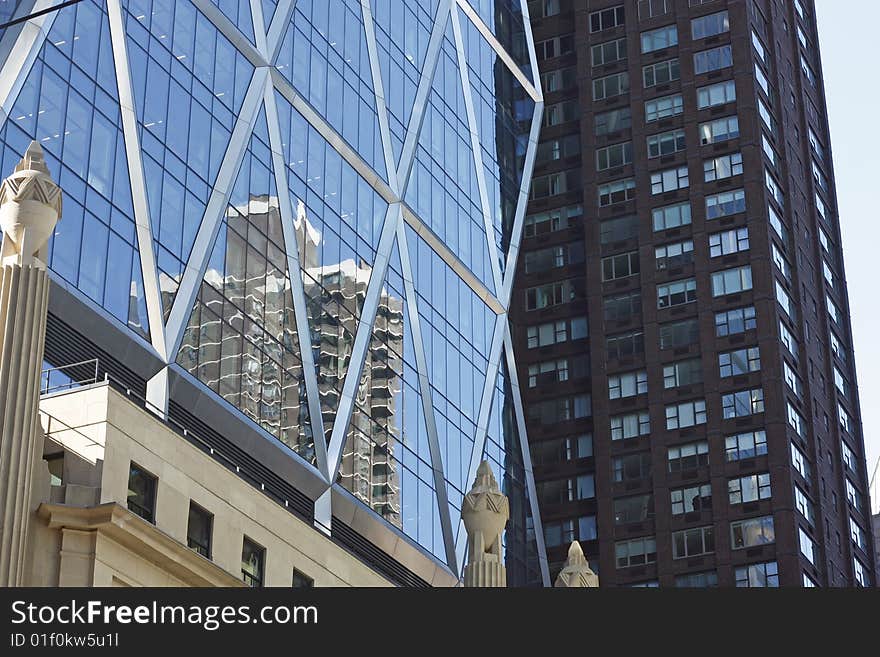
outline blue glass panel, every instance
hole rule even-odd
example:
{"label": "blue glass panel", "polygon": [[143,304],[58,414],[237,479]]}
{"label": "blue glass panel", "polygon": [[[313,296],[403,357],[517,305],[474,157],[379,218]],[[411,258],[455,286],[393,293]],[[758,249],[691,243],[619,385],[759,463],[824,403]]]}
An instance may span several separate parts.
{"label": "blue glass panel", "polygon": [[277,0],[261,0],[264,23],[267,33],[268,31],[277,8]]}
{"label": "blue glass panel", "polygon": [[338,481],[358,499],[444,560],[446,556],[440,526],[428,439],[418,378],[412,331],[409,319],[397,244],[395,243],[371,336],[370,343],[343,452]]}
{"label": "blue glass panel", "polygon": [[124,15],[147,192],[154,234],[165,318],[169,313],[212,187],[214,183],[254,68],[189,0],[133,0],[127,4]]}
{"label": "blue glass panel", "polygon": [[223,13],[248,39],[252,44],[255,43],[253,19],[251,15],[250,0],[211,0],[213,4],[219,8]]}
{"label": "blue glass panel", "polygon": [[388,205],[339,155],[280,94],[276,95],[284,158],[287,165],[287,175],[308,308],[326,432],[329,437],[349,359],[356,329],[375,257],[375,253]]}
{"label": "blue glass panel", "polygon": [[[523,15],[521,0],[470,0],[470,4],[507,52],[520,67],[530,81],[535,81],[532,73],[528,48],[525,33],[525,27],[528,23],[528,17]],[[463,28],[465,23],[471,23],[463,13],[461,17]]]}
{"label": "blue glass panel", "polygon": [[471,22],[464,19],[462,32],[484,168],[495,240],[501,255],[502,270],[509,249],[513,222],[524,172],[525,157],[535,106],[534,102],[521,84]]}
{"label": "blue glass panel", "polygon": [[278,70],[298,91],[380,176],[387,179],[368,54],[359,0],[298,0],[281,45],[275,65]]}
{"label": "blue glass panel", "polygon": [[314,463],[315,453],[306,397],[298,334],[296,330],[290,279],[265,115],[261,110],[240,169],[204,275],[202,285],[176,361],[198,380],[309,462]]}
{"label": "blue glass panel", "polygon": [[416,157],[405,195],[406,202],[489,289],[494,291],[494,284],[482,210],[471,139],[456,52],[452,37],[452,26],[450,22],[436,69],[416,152]]}
{"label": "blue glass panel", "polygon": [[41,142],[50,171],[63,188],[63,213],[49,245],[49,263],[52,271],[140,335],[149,338],[142,278],[135,234],[126,155],[122,133],[108,19],[102,2],[86,0],[76,5],[59,10],[46,40],[0,133],[3,175],[11,171],[33,138]]}
{"label": "blue glass panel", "polygon": [[378,62],[381,70],[386,107],[388,111],[392,145],[396,163],[399,158],[424,63],[433,23],[437,12],[438,0],[414,3],[408,0],[374,0],[372,5],[378,54]]}

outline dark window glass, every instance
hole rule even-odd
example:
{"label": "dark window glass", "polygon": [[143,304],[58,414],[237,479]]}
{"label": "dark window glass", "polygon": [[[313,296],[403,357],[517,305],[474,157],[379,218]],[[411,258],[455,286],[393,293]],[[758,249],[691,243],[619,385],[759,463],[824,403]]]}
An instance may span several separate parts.
{"label": "dark window glass", "polygon": [[150,474],[134,463],[131,463],[129,475],[127,505],[129,510],[151,523],[155,522],[156,477]]}
{"label": "dark window glass", "polygon": [[292,584],[293,588],[314,588],[314,579],[295,569],[294,568],[293,575],[293,582]]}
{"label": "dark window glass", "polygon": [[211,558],[211,541],[213,520],[213,516],[209,512],[192,502],[191,501],[189,512],[187,536],[187,541],[188,547],[194,550],[203,556],[209,559]]}
{"label": "dark window glass", "polygon": [[249,586],[253,588],[258,588],[263,586],[263,578],[265,555],[265,549],[252,541],[245,536],[243,540],[242,557],[242,563],[241,568],[243,581]]}

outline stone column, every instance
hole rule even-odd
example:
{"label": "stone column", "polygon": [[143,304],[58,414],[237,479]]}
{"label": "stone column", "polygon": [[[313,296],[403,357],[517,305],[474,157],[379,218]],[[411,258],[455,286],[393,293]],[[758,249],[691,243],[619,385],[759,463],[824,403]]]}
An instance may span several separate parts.
{"label": "stone column", "polygon": [[506,587],[506,571],[501,552],[501,536],[509,517],[509,503],[507,497],[501,492],[488,463],[484,459],[479,466],[473,487],[464,498],[462,508],[462,517],[468,537],[468,552],[463,583],[465,587]]}
{"label": "stone column", "polygon": [[38,415],[40,379],[47,318],[49,283],[46,260],[47,244],[61,213],[61,190],[51,179],[40,145],[33,141],[13,173],[0,186],[0,227],[2,231],[2,251],[0,255],[0,564],[0,586],[18,586],[25,584],[25,558],[27,550],[27,531],[31,513],[34,464],[42,448],[42,431]]}
{"label": "stone column", "polygon": [[567,561],[557,577],[553,587],[598,587],[599,583],[598,576],[591,570],[580,545],[577,541],[573,541],[570,546]]}

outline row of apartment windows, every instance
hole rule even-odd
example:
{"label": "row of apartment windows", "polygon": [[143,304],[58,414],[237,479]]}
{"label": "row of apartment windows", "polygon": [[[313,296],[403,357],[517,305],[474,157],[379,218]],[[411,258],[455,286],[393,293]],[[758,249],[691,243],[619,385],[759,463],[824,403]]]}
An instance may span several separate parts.
{"label": "row of apartment windows", "polygon": [[[731,550],[738,550],[775,543],[775,530],[772,515],[731,522],[729,530]],[[714,526],[708,526],[672,532],[673,558],[678,559],[714,553]],[[656,542],[655,537],[643,537],[615,543],[616,565],[618,569],[654,563],[657,557]]]}
{"label": "row of apartment windows", "polygon": [[[129,471],[127,505],[129,510],[149,522],[155,524],[156,496],[159,479],[132,461]],[[187,546],[208,559],[212,559],[213,523],[213,514],[191,500],[189,509],[187,531]],[[242,542],[241,576],[244,582],[250,587],[262,587],[264,582],[264,572],[266,552],[264,548],[245,535]],[[314,587],[314,580],[298,570],[293,569],[292,587]]]}

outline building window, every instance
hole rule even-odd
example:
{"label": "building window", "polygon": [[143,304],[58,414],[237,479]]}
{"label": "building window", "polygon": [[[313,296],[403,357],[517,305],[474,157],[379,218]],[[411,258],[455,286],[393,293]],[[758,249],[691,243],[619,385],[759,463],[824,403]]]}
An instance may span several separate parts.
{"label": "building window", "polygon": [[689,175],[687,166],[684,166],[662,171],[651,173],[651,186],[652,194],[654,195],[689,187]]}
{"label": "building window", "polygon": [[604,298],[604,317],[605,321],[623,321],[628,320],[641,313],[641,295],[640,290],[619,295],[612,296]]}
{"label": "building window", "polygon": [[805,556],[810,563],[815,565],[815,546],[813,541],[803,528],[798,527],[800,553]]}
{"label": "building window", "polygon": [[622,166],[632,162],[632,142],[624,142],[597,149],[596,154],[597,170],[601,171]]}
{"label": "building window", "polygon": [[564,342],[568,339],[567,322],[563,320],[562,321],[550,322],[535,326],[531,326],[527,328],[527,345],[529,349]]}
{"label": "building window", "polygon": [[580,169],[571,169],[565,171],[557,172],[543,176],[535,177],[532,181],[530,191],[530,199],[536,199],[546,198],[558,195],[581,188],[581,173]]}
{"label": "building window", "polygon": [[187,534],[187,546],[207,558],[211,560],[211,545],[213,521],[213,515],[198,505],[190,501]]}
{"label": "building window", "polygon": [[698,573],[691,573],[680,575],[675,578],[675,588],[713,588],[718,586],[717,572],[713,571],[709,571]]}
{"label": "building window", "polygon": [[[569,367],[569,359],[562,358],[529,365],[528,374],[528,384],[530,388],[534,388],[540,383],[543,385],[566,381],[569,379],[570,372]],[[574,378],[578,378],[578,374],[583,375],[585,369],[585,357],[581,356],[575,361],[581,364],[574,373]]]}
{"label": "building window", "polygon": [[718,355],[720,375],[721,378],[730,377],[757,371],[761,370],[760,352],[758,347],[754,347],[721,353]]}
{"label": "building window", "polygon": [[666,406],[665,412],[666,418],[666,430],[672,430],[694,426],[706,423],[706,404],[704,400],[695,400]]}
{"label": "building window", "polygon": [[861,587],[871,587],[871,582],[870,577],[867,570],[857,558],[853,558],[854,579],[857,585]]}
{"label": "building window", "polygon": [[789,426],[794,429],[799,436],[804,436],[804,421],[800,414],[791,403],[787,403],[787,417]]}
{"label": "building window", "polygon": [[663,15],[669,12],[669,6],[672,2],[672,0],[639,0],[638,7],[639,19],[643,20]]}
{"label": "building window", "polygon": [[579,500],[591,499],[595,497],[594,474],[587,474],[580,476],[541,482],[537,485],[537,493],[542,504],[562,504]]}
{"label": "building window", "polygon": [[609,375],[608,379],[609,399],[614,399],[625,398],[647,393],[648,388],[646,371],[639,371],[613,375]]}
{"label": "building window", "polygon": [[739,137],[739,125],[737,116],[732,116],[700,124],[699,131],[702,145],[715,144]]}
{"label": "building window", "polygon": [[645,101],[645,119],[647,123],[678,115],[683,112],[683,98],[681,94],[676,94],[668,96]]}
{"label": "building window", "polygon": [[751,502],[763,499],[767,499],[771,497],[770,473],[761,473],[728,480],[728,487],[729,503],[733,505]]}
{"label": "building window", "polygon": [[725,437],[725,448],[726,460],[729,462],[756,457],[767,454],[767,445],[766,434],[764,430],[747,432]]}
{"label": "building window", "polygon": [[600,136],[626,129],[631,128],[631,109],[627,107],[599,113],[595,115],[595,132],[596,136]]}
{"label": "building window", "polygon": [[738,189],[711,195],[706,197],[706,219],[711,220],[740,213],[745,212],[746,208],[745,193],[743,189]]}
{"label": "building window", "polygon": [[658,309],[669,308],[694,302],[696,301],[696,279],[687,279],[657,286]]}
{"label": "building window", "polygon": [[657,270],[659,271],[691,264],[694,259],[694,247],[692,239],[679,242],[672,243],[661,246],[655,248],[655,261]]}
{"label": "building window", "polygon": [[691,207],[689,202],[684,202],[676,204],[652,209],[652,216],[653,228],[656,233],[656,231],[665,230],[691,224]]}
{"label": "building window", "polygon": [[624,25],[625,18],[624,5],[617,6],[590,13],[589,17],[590,27],[590,32],[593,33]]}
{"label": "building window", "polygon": [[695,74],[702,74],[732,66],[732,50],[730,44],[698,52],[694,54],[694,70]]}
{"label": "building window", "polygon": [[680,515],[693,512],[699,512],[705,510],[711,511],[711,485],[709,483],[670,491],[671,501],[671,509],[673,515]]}
{"label": "building window", "polygon": [[678,41],[677,29],[675,25],[670,25],[641,33],[640,41],[641,45],[641,51],[643,54],[677,45]]}
{"label": "building window", "polygon": [[560,438],[549,440],[544,440],[531,444],[530,453],[534,465],[547,465],[567,461],[574,461],[593,456],[593,443],[591,434],[586,433],[574,437]]}
{"label": "building window", "polygon": [[752,276],[750,264],[743,266],[712,273],[712,287],[713,297],[717,297],[740,292],[752,289]]}
{"label": "building window", "polygon": [[541,82],[544,93],[550,93],[562,91],[571,88],[575,86],[577,82],[577,71],[575,66],[545,72],[541,77]]}
{"label": "building window", "polygon": [[679,129],[647,137],[648,158],[655,158],[670,155],[685,150],[685,130]]}
{"label": "building window", "polygon": [[689,443],[669,448],[668,451],[668,467],[670,473],[683,472],[693,470],[708,465],[708,442],[704,441]]}
{"label": "building window", "polygon": [[308,576],[296,569],[293,570],[292,584],[292,588],[314,588],[314,579]]}
{"label": "building window", "polygon": [[645,89],[658,85],[667,84],[673,81],[680,79],[680,68],[678,58],[665,61],[643,66],[643,85]]}
{"label": "building window", "polygon": [[777,562],[773,561],[737,567],[735,570],[735,577],[736,587],[769,588],[775,588],[779,586],[778,566]]}
{"label": "building window", "polygon": [[783,371],[784,379],[789,388],[800,398],[802,397],[802,388],[799,377],[797,376],[795,372],[785,359],[783,362]]}
{"label": "building window", "polygon": [[580,137],[577,133],[557,138],[547,140],[539,143],[536,155],[536,162],[542,164],[574,156],[580,154]]}
{"label": "building window", "polygon": [[637,330],[609,336],[606,339],[607,360],[612,360],[639,355],[644,353],[644,334],[642,330]]}
{"label": "building window", "polygon": [[728,12],[726,10],[720,12],[703,16],[691,20],[692,38],[695,40],[702,39],[728,32],[730,30]]}
{"label": "building window", "polygon": [[650,434],[650,426],[649,415],[647,411],[641,411],[632,413],[610,416],[610,422],[611,436],[612,440],[624,440]]}
{"label": "building window", "polygon": [[725,81],[698,88],[697,92],[698,108],[703,109],[722,105],[736,101],[736,92],[735,83],[732,79]]}
{"label": "building window", "polygon": [[526,292],[526,310],[530,311],[567,303],[577,298],[578,293],[571,281],[561,281],[528,289]]}
{"label": "building window", "polygon": [[809,523],[811,526],[814,525],[814,517],[813,504],[802,490],[795,484],[794,488],[796,508]]}
{"label": "building window", "polygon": [[585,418],[591,416],[591,396],[585,394],[546,400],[531,404],[528,409],[528,420],[545,426],[567,421]]}
{"label": "building window", "polygon": [[755,388],[755,389],[740,391],[723,395],[722,402],[723,418],[728,419],[747,416],[764,412],[764,401],[762,388]]}
{"label": "building window", "polygon": [[663,370],[664,380],[664,388],[667,389],[690,385],[702,382],[702,370],[700,358],[696,358],[677,362],[664,366]]}
{"label": "building window", "polygon": [[535,47],[537,61],[541,61],[554,58],[573,53],[574,51],[574,35],[571,34],[554,37],[543,41],[536,42]]}
{"label": "building window", "polygon": [[128,483],[127,506],[130,511],[151,523],[155,523],[155,510],[157,483],[157,478],[132,461],[130,467]]}
{"label": "building window", "polygon": [[621,525],[638,522],[642,522],[654,516],[653,494],[640,495],[615,499],[613,505],[614,519],[615,525]]}
{"label": "building window", "polygon": [[748,250],[750,248],[749,241],[749,233],[747,227],[743,227],[715,233],[709,235],[709,253],[712,258]]}
{"label": "building window", "polygon": [[537,235],[550,233],[566,229],[577,224],[583,214],[582,206],[578,205],[575,205],[553,210],[546,212],[527,216],[524,221],[523,237],[533,237]]}
{"label": "building window", "polygon": [[591,51],[592,66],[597,66],[604,65],[627,59],[626,37],[614,40],[592,46]]}
{"label": "building window", "polygon": [[602,266],[602,281],[609,281],[635,275],[640,272],[640,268],[639,255],[638,251],[634,251],[603,258],[601,262]]}
{"label": "building window", "polygon": [[749,306],[716,313],[715,317],[716,337],[722,337],[742,333],[749,330],[754,330],[756,327],[755,307]]}
{"label": "building window", "polygon": [[850,533],[850,537],[855,545],[864,552],[867,552],[867,542],[866,533],[853,517],[849,517]]}
{"label": "building window", "polygon": [[604,207],[610,205],[631,200],[635,197],[635,190],[636,186],[634,178],[627,178],[598,186],[598,202],[600,207]]}
{"label": "building window", "polygon": [[725,179],[734,176],[741,175],[743,171],[742,157],[741,153],[737,152],[704,161],[704,182],[710,182]]}
{"label": "building window", "polygon": [[652,469],[651,455],[647,452],[642,452],[613,458],[612,462],[613,480],[616,482],[633,481],[645,479],[650,477]]}
{"label": "building window", "polygon": [[673,558],[676,559],[688,558],[705,554],[710,554],[714,552],[714,538],[712,525],[703,527],[693,528],[673,532],[672,536],[673,550]]}
{"label": "building window", "polygon": [[681,348],[699,343],[699,328],[697,319],[689,319],[660,326],[660,350]]}
{"label": "building window", "polygon": [[857,472],[857,461],[854,453],[845,441],[841,439],[841,448],[843,464],[852,472]]}
{"label": "building window", "polygon": [[768,544],[775,543],[775,537],[774,523],[772,515],[731,522],[731,548],[734,550],[743,549]]}
{"label": "building window", "polygon": [[547,547],[556,547],[562,545],[568,546],[573,541],[589,541],[598,539],[596,520],[595,516],[582,516],[576,519],[571,519],[555,523],[548,523],[544,524],[545,542]]}
{"label": "building window", "polygon": [[656,562],[656,541],[654,537],[646,537],[615,543],[615,552],[617,568],[624,568],[634,566],[643,565]]}
{"label": "building window", "polygon": [[637,238],[639,231],[639,221],[637,215],[629,215],[606,220],[600,222],[600,243],[605,244]]}
{"label": "building window", "polygon": [[629,92],[629,76],[627,72],[621,72],[593,80],[593,100],[596,101],[625,94]]}
{"label": "building window", "polygon": [[792,464],[803,479],[809,482],[810,478],[810,472],[809,463],[803,453],[791,442],[791,456]]}
{"label": "building window", "polygon": [[253,588],[258,588],[263,586],[263,582],[265,555],[265,549],[252,541],[247,537],[243,537],[242,560],[241,569],[243,581],[249,586]]}

